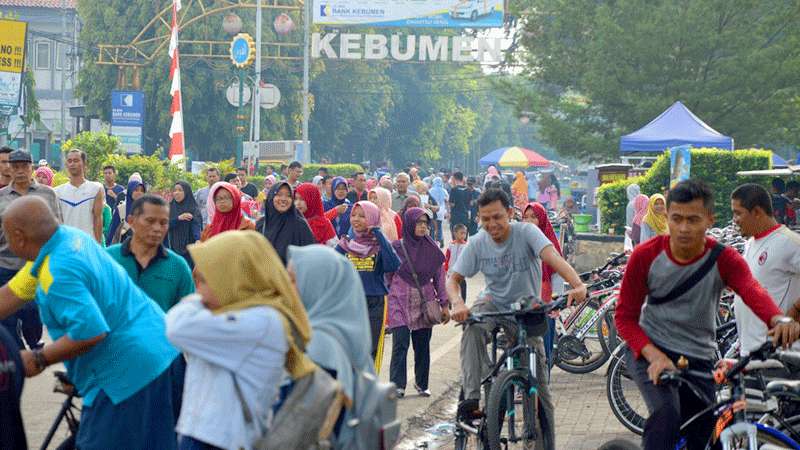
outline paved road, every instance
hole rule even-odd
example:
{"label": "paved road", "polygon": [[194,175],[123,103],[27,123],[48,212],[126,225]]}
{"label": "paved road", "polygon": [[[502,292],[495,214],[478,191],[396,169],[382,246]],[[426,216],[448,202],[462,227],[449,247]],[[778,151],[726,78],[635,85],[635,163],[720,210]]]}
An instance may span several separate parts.
{"label": "paved road", "polygon": [[[413,381],[409,383],[406,397],[399,402],[399,414],[403,421],[404,439],[399,448],[410,449],[425,445],[429,448],[452,448],[451,440],[447,440],[447,425],[454,415],[457,396],[457,384],[459,377],[459,342],[461,329],[450,324],[435,328],[431,346],[432,366],[430,377],[431,398],[418,397],[413,390]],[[584,375],[574,375],[563,372],[556,368],[553,373],[552,387],[556,402],[557,436],[558,449],[567,450],[596,450],[603,442],[620,437],[636,440],[635,436],[628,432],[618,423],[608,407],[605,394],[605,378],[603,369]],[[30,448],[38,448],[59,409],[63,396],[52,392],[53,380],[52,369],[35,378],[27,380],[23,396],[23,412]],[[387,381],[391,350],[391,336],[387,339],[380,377]],[[479,276],[469,281],[468,291],[472,299],[483,286],[483,279]],[[413,350],[409,350],[409,368],[408,379],[413,380]],[[425,430],[437,425],[446,433],[442,436],[437,436]],[[63,426],[58,435],[64,436]]]}

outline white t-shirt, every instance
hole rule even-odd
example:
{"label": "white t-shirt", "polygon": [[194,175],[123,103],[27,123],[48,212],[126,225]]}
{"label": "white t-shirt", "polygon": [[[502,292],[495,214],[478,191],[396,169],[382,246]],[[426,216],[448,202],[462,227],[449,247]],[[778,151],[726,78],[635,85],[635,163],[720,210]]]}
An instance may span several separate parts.
{"label": "white t-shirt", "polygon": [[552,244],[536,225],[515,221],[511,226],[511,232],[509,238],[501,244],[496,243],[486,231],[482,230],[468,241],[467,245],[459,257],[452,271],[469,278],[480,272],[484,274],[487,286],[478,298],[491,301],[501,310],[509,310],[512,304],[522,297],[531,296],[539,298],[541,293],[542,265],[540,255],[544,249]]}
{"label": "white t-shirt", "polygon": [[[744,257],[755,279],[757,279],[784,313],[788,313],[791,307],[800,297],[800,235],[782,225],[763,236],[750,238],[745,245]],[[767,327],[744,303],[737,295],[734,304],[738,332],[741,343],[741,352],[744,356],[765,342],[767,338]],[[800,346],[796,343],[793,348],[799,350]]]}
{"label": "white t-shirt", "polygon": [[85,180],[84,183],[77,187],[68,182],[54,188],[60,202],[64,221],[64,225],[72,226],[81,230],[94,237],[93,204],[98,192],[106,192],[101,183]]}

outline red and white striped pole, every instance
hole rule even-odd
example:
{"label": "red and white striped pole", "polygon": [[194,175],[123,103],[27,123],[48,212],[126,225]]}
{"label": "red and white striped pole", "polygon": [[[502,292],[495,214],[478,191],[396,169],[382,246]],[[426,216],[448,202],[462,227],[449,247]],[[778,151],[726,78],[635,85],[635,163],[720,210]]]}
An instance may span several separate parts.
{"label": "red and white striped pole", "polygon": [[169,77],[171,81],[170,93],[172,97],[171,108],[172,121],[169,132],[171,143],[168,155],[171,162],[178,162],[186,156],[182,115],[181,82],[178,43],[178,13],[181,9],[181,0],[173,0],[172,13],[171,33],[169,45],[169,53],[171,60],[170,72]]}

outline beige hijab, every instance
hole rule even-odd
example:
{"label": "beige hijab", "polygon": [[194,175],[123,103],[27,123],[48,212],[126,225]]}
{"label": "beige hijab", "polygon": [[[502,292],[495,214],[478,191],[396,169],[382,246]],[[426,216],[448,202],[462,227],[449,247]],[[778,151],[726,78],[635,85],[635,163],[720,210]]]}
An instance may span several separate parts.
{"label": "beige hijab", "polygon": [[[300,378],[312,372],[315,367],[313,363],[304,353],[304,349],[311,337],[311,329],[306,312],[280,258],[264,236],[254,231],[230,231],[215,236],[203,243],[191,245],[188,248],[197,268],[220,301],[222,307],[213,312],[217,314],[258,306],[269,306],[277,310],[281,315],[289,344],[285,367],[294,379]],[[231,262],[232,254],[236,259],[236,265]]]}

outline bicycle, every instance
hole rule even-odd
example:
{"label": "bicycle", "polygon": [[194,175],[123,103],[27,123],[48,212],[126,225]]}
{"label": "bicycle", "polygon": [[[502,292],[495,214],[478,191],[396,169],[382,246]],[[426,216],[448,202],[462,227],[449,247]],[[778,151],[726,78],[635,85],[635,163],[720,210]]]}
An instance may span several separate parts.
{"label": "bicycle", "polygon": [[[710,405],[681,424],[681,434],[685,433],[687,427],[705,414],[712,413],[717,418],[709,444],[720,442],[723,450],[745,449],[778,448],[800,449],[800,444],[794,439],[776,428],[751,419],[746,413],[747,401],[745,379],[745,370],[754,370],[748,366],[753,361],[765,361],[773,358],[794,369],[800,367],[800,354],[788,351],[775,350],[771,342],[767,342],[747,356],[735,361],[723,360],[723,367],[710,374],[688,369],[685,357],[678,361],[678,371],[670,371],[662,373],[659,379],[661,383],[687,386],[699,399]],[[796,382],[783,380],[775,380],[767,384],[765,392],[766,396],[788,396],[796,399],[800,393]],[[689,377],[711,380],[728,389],[730,395],[719,400],[709,399]],[[791,429],[791,433],[797,436],[797,431],[792,428],[789,423],[778,416],[773,416],[786,428]],[[686,440],[682,437],[674,449],[680,450],[685,448]],[[768,445],[773,447],[761,447]]]}
{"label": "bicycle", "polygon": [[[561,314],[556,320],[556,337],[553,354],[553,361],[556,366],[569,373],[579,374],[592,372],[606,363],[619,343],[613,319],[613,311],[617,301],[622,274],[621,270],[610,270],[611,267],[617,267],[624,264],[626,257],[625,253],[612,256],[603,267],[581,275],[583,281],[595,280],[595,284],[587,287],[588,295],[587,300],[568,314]],[[597,340],[600,348],[590,348],[586,343],[590,340]]]}
{"label": "bicycle", "polygon": [[[613,413],[620,423],[629,430],[638,435],[642,435],[647,414],[646,407],[639,391],[631,376],[627,371],[626,363],[628,350],[627,344],[621,343],[614,351],[607,371],[606,390],[608,403]],[[716,339],[718,344],[717,359],[729,358],[739,353],[736,325],[735,321],[729,321],[717,328]]]}
{"label": "bicycle", "polygon": [[75,403],[75,398],[81,398],[76,388],[69,380],[65,372],[59,371],[55,371],[53,376],[57,379],[54,388],[54,392],[61,393],[67,396],[62,405],[60,410],[54,422],[51,426],[39,450],[46,450],[50,445],[63,420],[66,420],[67,428],[69,435],[57,448],[57,450],[72,450],[76,448],[76,440],[79,428],[80,409]]}
{"label": "bicycle", "polygon": [[[522,443],[523,448],[533,448],[540,435],[545,439],[552,424],[548,424],[541,410],[538,392],[539,378],[537,371],[537,354],[528,341],[528,330],[546,325],[545,318],[547,314],[566,305],[567,296],[562,296],[551,303],[528,309],[474,314],[462,325],[481,323],[488,318],[506,318],[491,331],[491,371],[481,382],[484,393],[485,411],[480,418],[472,420],[461,417],[456,417],[455,450],[465,450],[473,444],[480,449],[498,450],[510,444]],[[502,347],[502,353],[498,358],[498,351]],[[463,391],[459,397],[463,401]],[[522,299],[525,303],[531,299]],[[500,336],[502,330],[505,337]]]}

